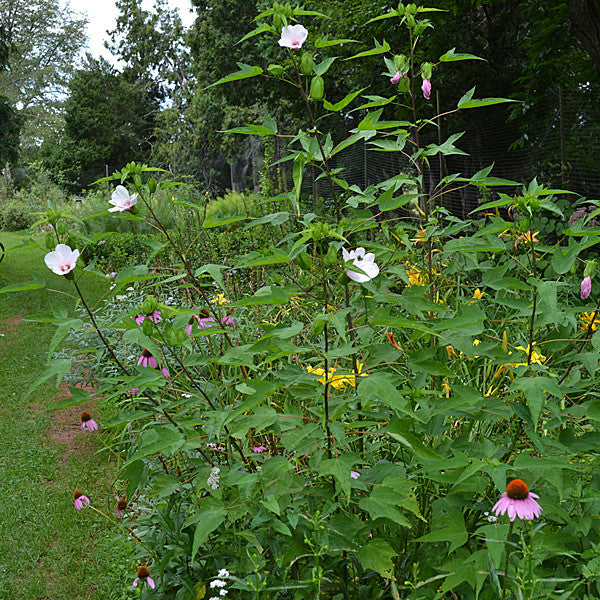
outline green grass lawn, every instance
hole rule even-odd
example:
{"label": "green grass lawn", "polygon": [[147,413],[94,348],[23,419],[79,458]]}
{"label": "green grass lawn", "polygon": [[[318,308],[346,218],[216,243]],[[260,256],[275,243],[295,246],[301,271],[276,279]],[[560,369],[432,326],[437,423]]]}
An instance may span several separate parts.
{"label": "green grass lawn", "polygon": [[[117,468],[108,462],[97,433],[92,434],[78,430],[79,409],[58,412],[46,410],[65,392],[57,389],[54,382],[46,382],[25,399],[25,392],[46,368],[48,346],[54,331],[54,326],[23,320],[33,314],[51,312],[53,308],[73,309],[76,300],[67,295],[39,289],[0,295],[0,464],[2,475],[0,479],[0,598],[7,600],[119,599],[133,597],[127,590],[135,574],[131,574],[127,550],[122,543],[113,542],[120,533],[119,529],[92,510],[74,510],[72,492],[79,488],[101,509],[113,514],[114,492],[111,487]],[[64,278],[53,274],[44,264],[44,250],[31,249],[7,254],[0,266],[0,287],[31,279],[32,270],[42,274],[48,287],[72,293],[72,285]],[[93,299],[107,290],[107,282],[85,275],[80,282],[84,293]],[[24,234],[0,232],[0,239],[7,249],[16,247],[30,236]]]}

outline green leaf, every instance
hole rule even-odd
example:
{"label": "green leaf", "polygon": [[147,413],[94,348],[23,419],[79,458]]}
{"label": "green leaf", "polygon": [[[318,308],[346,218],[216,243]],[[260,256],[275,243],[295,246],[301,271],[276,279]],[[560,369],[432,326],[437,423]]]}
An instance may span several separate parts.
{"label": "green leaf", "polygon": [[303,177],[306,161],[305,157],[299,154],[294,161],[293,168],[294,194],[295,202],[297,210],[299,216],[300,204],[300,195]]}
{"label": "green leaf", "polygon": [[457,107],[459,109],[465,109],[476,108],[510,102],[517,102],[515,100],[504,98],[494,98],[476,99],[472,99],[476,87],[474,87],[466,93],[459,101]]}
{"label": "green leaf", "polygon": [[384,40],[382,46],[375,38],[375,48],[370,50],[361,52],[343,60],[351,60],[357,58],[381,54],[389,52],[391,46]]}
{"label": "green leaf", "polygon": [[58,409],[65,408],[78,405],[90,400],[92,396],[90,394],[87,390],[78,387],[68,386],[69,392],[71,393],[71,397],[64,400],[48,408],[52,410]]}
{"label": "green leaf", "polygon": [[569,238],[569,242],[567,247],[557,246],[554,249],[554,254],[551,261],[551,265],[558,275],[562,275],[568,272],[573,265],[579,253],[582,249],[580,245],[573,238]]}
{"label": "green leaf", "polygon": [[226,511],[222,508],[209,508],[196,515],[199,520],[194,535],[190,563],[193,563],[195,557],[201,544],[203,544],[207,539],[210,533],[217,529],[224,521],[226,517]]}
{"label": "green leaf", "polygon": [[350,111],[351,113],[359,110],[373,108],[386,105],[392,102],[397,97],[396,95],[386,98],[379,96],[370,96],[366,95],[362,96],[370,101]]}
{"label": "green leaf", "polygon": [[246,40],[254,36],[267,32],[273,31],[273,27],[265,22],[261,22],[259,26],[255,29],[247,34],[236,43],[236,45],[241,43]]}
{"label": "green leaf", "polygon": [[260,252],[251,252],[240,262],[235,264],[234,268],[237,269],[252,267],[287,263],[291,261],[291,258],[286,254],[276,249],[275,249],[272,254],[264,255]]}
{"label": "green leaf", "polygon": [[260,125],[248,124],[246,126],[240,127],[236,127],[231,129],[220,131],[220,133],[233,133],[251,135],[263,136],[276,135],[277,132],[269,128]]}
{"label": "green leaf", "polygon": [[222,290],[226,291],[223,278],[222,270],[229,268],[224,265],[210,264],[206,264],[201,267],[195,271],[195,276],[197,277],[207,272],[219,286]]}
{"label": "green leaf", "polygon": [[387,14],[380,15],[369,20],[366,24],[367,24],[378,21],[391,18],[398,17],[399,15],[398,11],[394,9],[391,9],[390,12],[386,13]]}
{"label": "green leaf", "polygon": [[426,156],[433,156],[439,153],[446,155],[467,155],[467,153],[455,147],[454,142],[464,135],[464,131],[459,133],[453,134],[441,145],[431,144],[427,145],[423,153]]}
{"label": "green leaf", "polygon": [[139,442],[139,449],[129,459],[126,464],[129,464],[147,456],[153,454],[160,452],[172,453],[179,449],[185,442],[185,438],[183,434],[170,424],[164,425],[151,429],[144,430],[140,435]]}
{"label": "green leaf", "polygon": [[402,394],[398,389],[397,377],[389,373],[380,372],[375,372],[366,377],[361,377],[358,387],[358,395],[365,406],[374,399],[376,405],[382,403],[399,412],[407,414],[410,412],[406,400]]}
{"label": "green leaf", "polygon": [[427,460],[439,460],[443,458],[430,448],[424,444],[422,440],[409,430],[413,425],[412,419],[396,419],[391,422],[386,431],[386,434],[407,448],[419,458]]}
{"label": "green leaf", "polygon": [[370,519],[385,518],[390,519],[402,527],[410,528],[411,524],[398,507],[402,505],[402,495],[396,490],[391,487],[385,485],[375,484],[373,487],[369,496],[359,501],[359,507],[369,513]]}
{"label": "green leaf", "polygon": [[362,459],[358,454],[351,452],[346,452],[333,459],[327,459],[322,461],[318,467],[318,471],[321,476],[333,476],[340,486],[345,495],[349,498],[351,494],[351,478],[350,474],[353,466]]}
{"label": "green leaf", "polygon": [[527,405],[531,414],[532,422],[534,426],[537,424],[540,414],[545,402],[546,393],[550,393],[558,398],[562,398],[564,392],[553,377],[536,376],[534,377],[520,377],[516,378],[510,387],[508,391],[521,390],[527,400]]}
{"label": "green leaf", "polygon": [[30,386],[25,394],[25,399],[41,384],[49,379],[56,377],[57,381],[57,388],[64,376],[71,370],[71,359],[53,359],[53,360],[48,369],[38,378]]}
{"label": "green leaf", "polygon": [[297,290],[290,292],[284,289],[274,285],[268,285],[257,290],[253,296],[247,297],[237,301],[231,304],[232,307],[244,306],[261,305],[261,304],[268,305],[272,304],[275,305],[287,303],[291,297]]}
{"label": "green leaf", "polygon": [[453,523],[445,527],[436,530],[419,538],[414,541],[427,542],[450,542],[450,546],[449,553],[465,544],[468,539],[468,535],[464,527],[464,525],[459,522],[453,522]]}
{"label": "green leaf", "polygon": [[380,574],[382,577],[390,579],[392,577],[393,565],[392,559],[398,554],[386,541],[376,538],[371,540],[360,549],[357,553],[357,557],[362,567],[366,570],[373,570]]}
{"label": "green leaf", "polygon": [[[231,435],[238,439],[243,439],[251,428],[252,429],[259,432],[272,425],[276,421],[277,413],[272,407],[265,406],[258,408],[252,413],[243,417],[231,430]],[[258,396],[254,395],[250,398],[254,399]],[[228,422],[232,421],[228,418]]]}
{"label": "green leaf", "polygon": [[316,75],[321,76],[327,72],[330,67],[337,58],[338,57],[330,57],[325,59],[318,64],[315,64],[313,70]]}
{"label": "green leaf", "polygon": [[229,224],[236,222],[242,221],[248,218],[244,216],[236,216],[222,217],[210,216],[204,221],[203,226],[204,229],[207,229]]}
{"label": "green leaf", "polygon": [[325,38],[319,39],[315,42],[315,48],[324,48],[329,47],[346,43],[358,43],[358,40],[348,39],[340,39],[328,40]]}
{"label": "green leaf", "polygon": [[290,213],[286,211],[282,212],[272,213],[256,219],[254,219],[244,226],[244,229],[248,229],[262,224],[269,224],[273,226],[281,225],[289,220]]}
{"label": "green leaf", "polygon": [[332,104],[326,100],[324,100],[323,105],[326,110],[337,112],[344,108],[353,100],[363,91],[368,88],[368,86],[355,92],[353,92],[345,96],[346,97],[334,104]]}
{"label": "green leaf", "polygon": [[482,58],[471,54],[465,53],[456,53],[453,48],[441,56],[440,55],[439,62],[449,62],[467,60],[486,60]]}
{"label": "green leaf", "polygon": [[203,89],[208,89],[215,86],[247,78],[254,77],[263,73],[263,69],[257,66],[252,66],[239,62],[237,64],[240,70],[221,79]]}
{"label": "green leaf", "polygon": [[21,283],[11,284],[0,289],[0,293],[4,293],[20,291],[27,291],[35,289],[44,288],[46,285],[45,281],[42,275],[35,272],[32,272],[33,281],[26,283]]}
{"label": "green leaf", "polygon": [[259,404],[272,395],[279,386],[274,382],[266,381],[258,379],[254,380],[249,379],[244,381],[245,386],[244,393],[250,396],[237,407],[226,417],[225,424],[229,423],[245,413],[253,409]]}

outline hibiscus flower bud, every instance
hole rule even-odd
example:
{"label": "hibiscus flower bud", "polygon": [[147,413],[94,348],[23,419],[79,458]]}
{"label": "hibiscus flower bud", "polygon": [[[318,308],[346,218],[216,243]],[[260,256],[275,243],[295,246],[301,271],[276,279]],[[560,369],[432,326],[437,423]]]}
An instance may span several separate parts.
{"label": "hibiscus flower bud", "polygon": [[584,300],[588,298],[591,292],[591,277],[587,276],[582,280],[581,285],[581,299]]}
{"label": "hibiscus flower bud", "polygon": [[422,88],[423,95],[425,99],[430,99],[431,87],[431,83],[429,79],[424,79],[422,85],[421,90]]}
{"label": "hibiscus flower bud", "polygon": [[300,70],[303,75],[308,76],[312,74],[313,70],[314,62],[312,54],[308,52],[303,52],[300,66]]}
{"label": "hibiscus flower bud", "polygon": [[311,100],[322,100],[324,93],[324,79],[320,76],[317,75],[312,78],[310,87],[310,91],[309,95]]}

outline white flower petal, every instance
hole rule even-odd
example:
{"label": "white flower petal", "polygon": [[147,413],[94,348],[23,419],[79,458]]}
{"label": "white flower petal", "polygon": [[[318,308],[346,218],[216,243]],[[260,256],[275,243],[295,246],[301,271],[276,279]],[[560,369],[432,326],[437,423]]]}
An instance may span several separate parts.
{"label": "white flower petal", "polygon": [[300,23],[292,26],[290,25],[282,28],[281,37],[278,44],[282,47],[286,47],[292,49],[300,49],[308,36],[308,31]]}

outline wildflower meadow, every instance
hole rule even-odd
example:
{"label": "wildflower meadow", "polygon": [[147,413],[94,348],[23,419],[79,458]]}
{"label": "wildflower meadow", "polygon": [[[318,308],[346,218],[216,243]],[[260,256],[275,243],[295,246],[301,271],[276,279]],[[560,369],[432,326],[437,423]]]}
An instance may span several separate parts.
{"label": "wildflower meadow", "polygon": [[[118,464],[113,497],[101,497],[83,482],[70,499],[83,523],[89,510],[120,524],[119,542],[131,546],[128,582],[114,597],[178,600],[424,600],[591,599],[600,597],[600,400],[598,393],[600,287],[596,278],[597,202],[544,184],[542,178],[523,182],[496,176],[491,164],[472,174],[450,172],[432,186],[428,177],[431,162],[460,153],[460,132],[438,140],[439,110],[434,101],[439,72],[479,57],[452,48],[440,56],[428,56],[427,38],[435,26],[437,10],[404,3],[372,19],[402,32],[411,51],[404,55],[384,41],[344,59],[351,65],[374,59],[389,88],[387,97],[368,95],[368,81],[348,89],[340,101],[327,99],[336,48],[352,40],[316,37],[312,32],[322,13],[277,3],[259,14],[245,38],[281,51],[279,63],[246,65],[242,56],[236,71],[210,84],[213,88],[266,77],[291,90],[305,109],[305,126],[291,132],[268,114],[232,126],[228,133],[286,142],[287,154],[270,167],[290,166],[291,188],[252,200],[252,213],[209,214],[203,192],[161,168],[134,161],[98,180],[98,189],[111,188],[96,213],[84,216],[52,205],[37,215],[45,257],[31,282],[0,291],[51,289],[56,278],[66,278],[79,302],[76,312],[38,315],[57,326],[49,351],[49,368],[27,392],[48,379],[68,382],[71,396],[54,407],[76,406],[94,398],[97,413],[86,406],[79,425],[85,435],[98,436],[107,458]],[[355,144],[406,158],[408,168],[366,187],[348,183],[335,157]],[[87,223],[109,219],[145,246],[143,252],[109,260],[99,258],[110,238]],[[511,99],[478,97],[476,80],[455,105],[443,111],[468,115]],[[478,204],[465,216],[451,211],[446,199],[464,188],[475,192]],[[328,131],[331,120],[352,110],[356,124],[340,141]],[[100,278],[107,290],[100,302],[90,303],[79,283],[86,278]],[[307,198],[302,184],[311,168],[320,174],[321,201]],[[576,207],[585,207],[583,218],[568,224]],[[223,238],[230,250],[219,255]]]}

